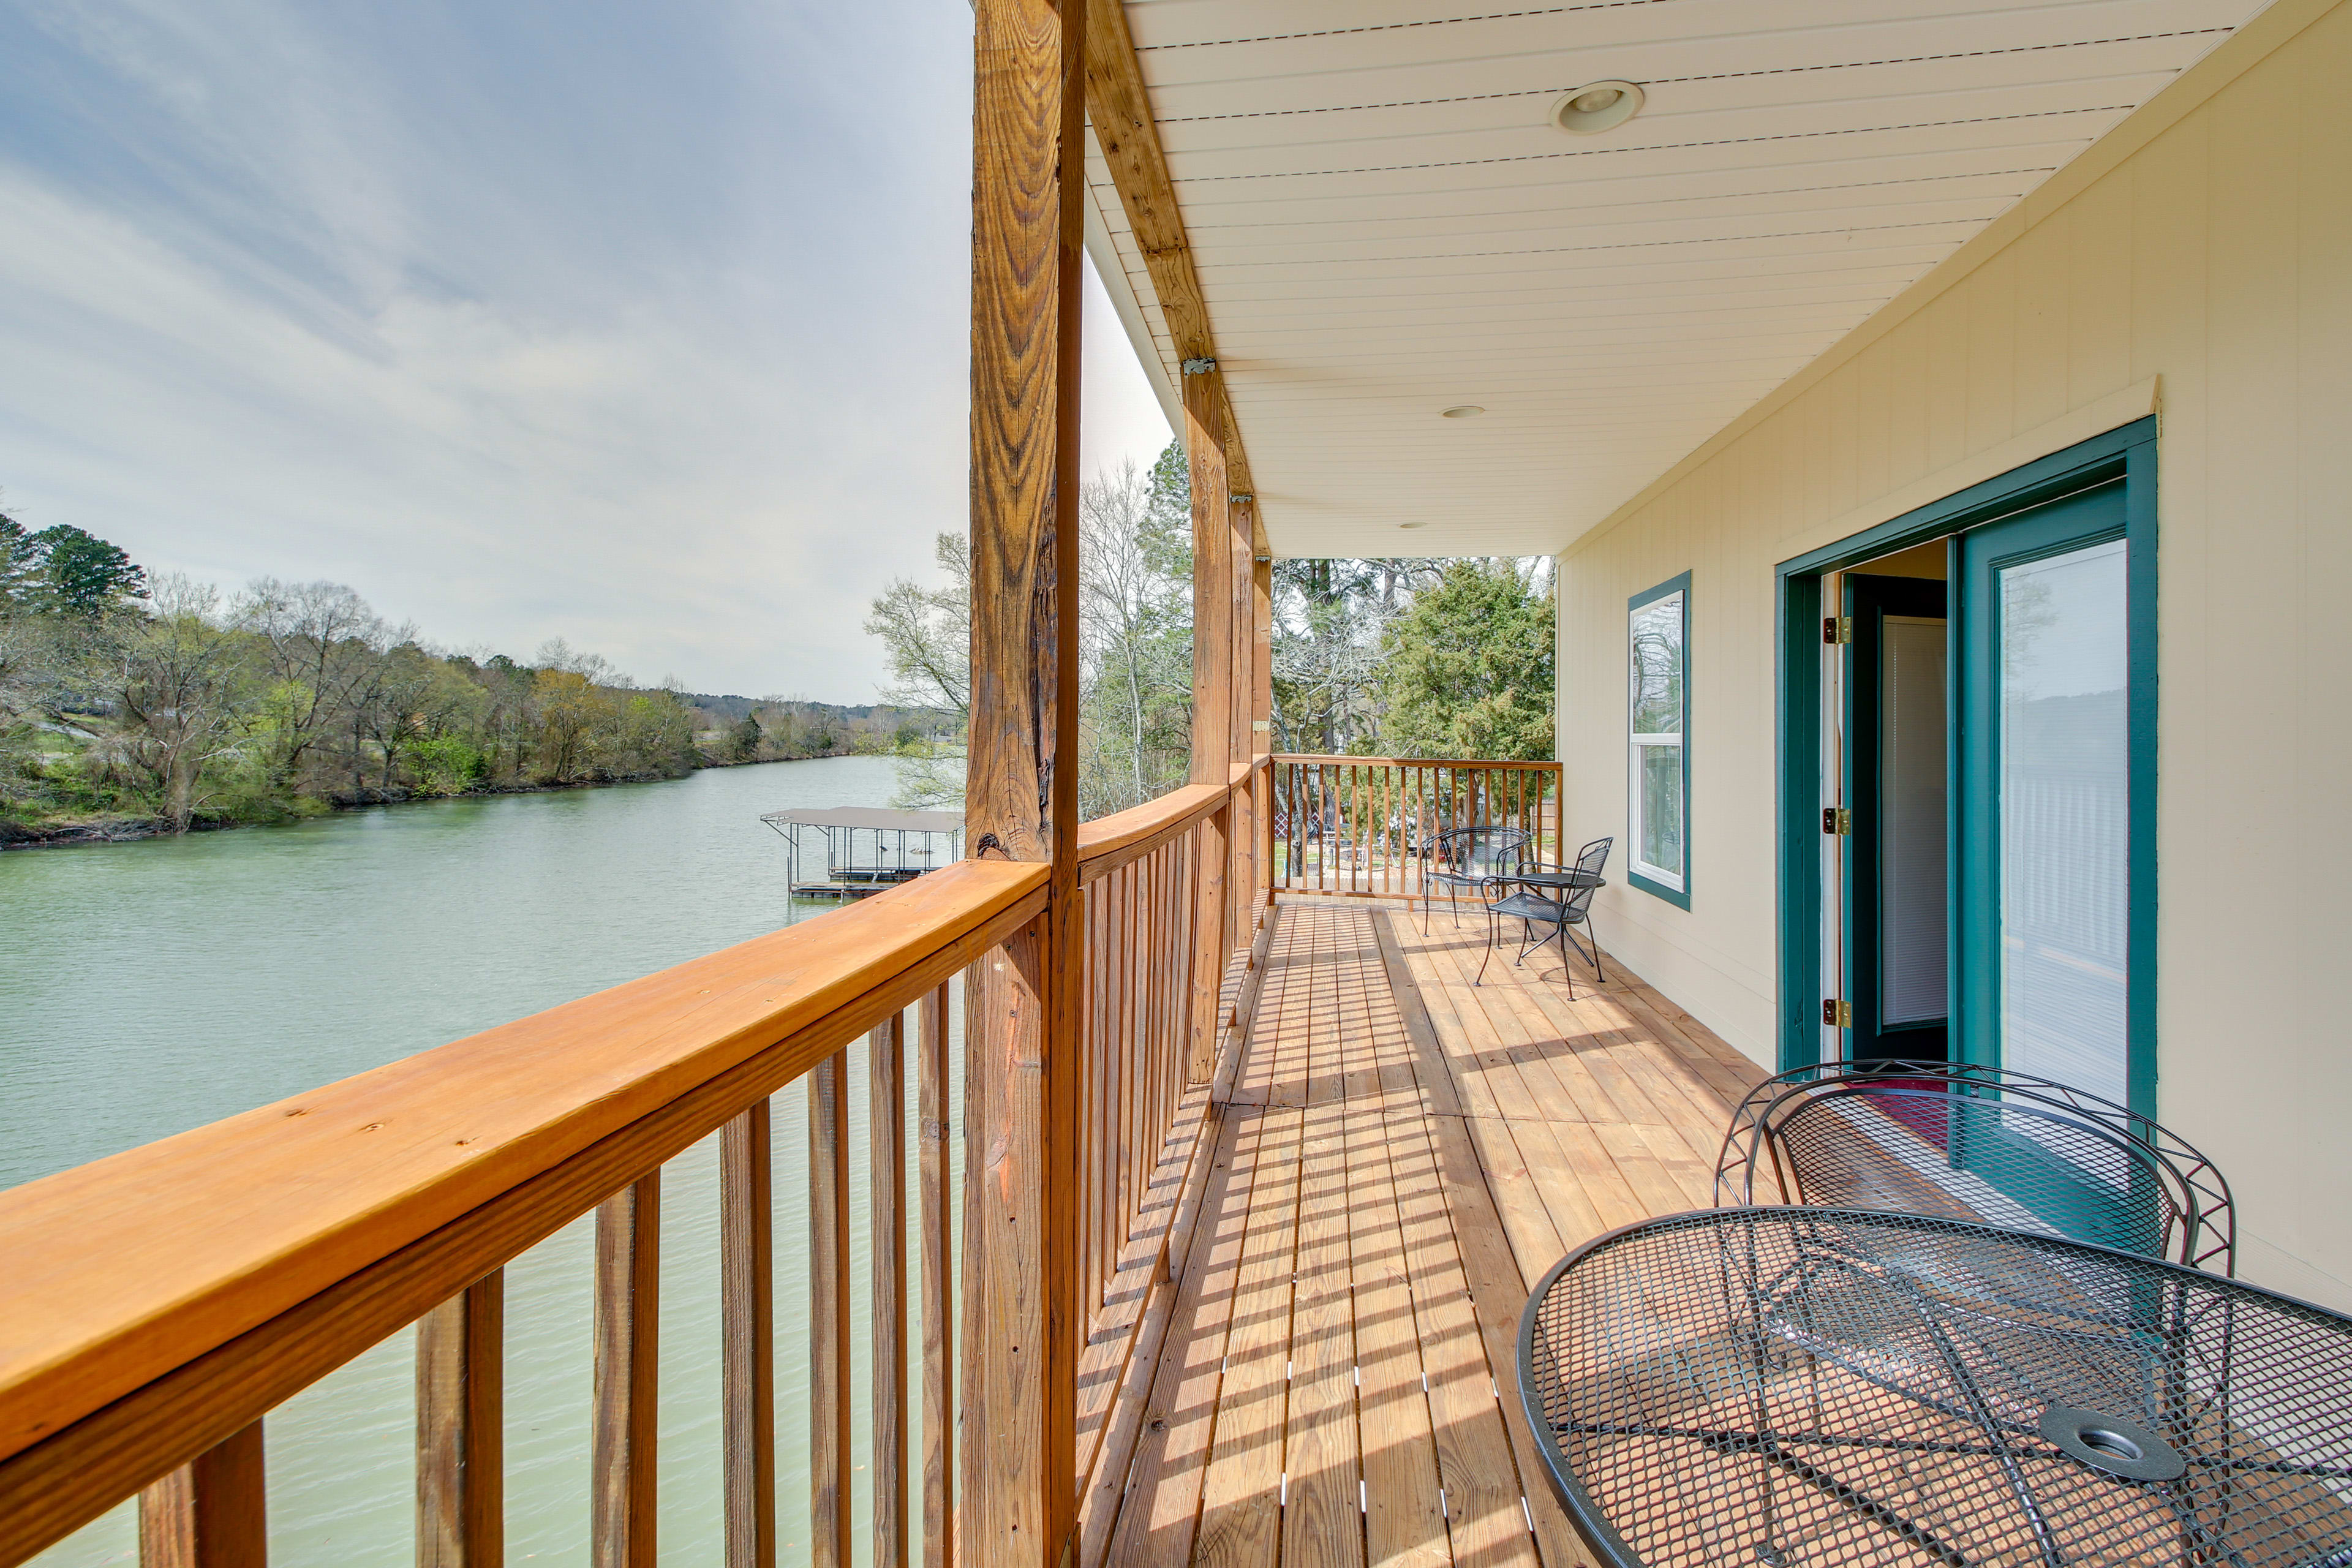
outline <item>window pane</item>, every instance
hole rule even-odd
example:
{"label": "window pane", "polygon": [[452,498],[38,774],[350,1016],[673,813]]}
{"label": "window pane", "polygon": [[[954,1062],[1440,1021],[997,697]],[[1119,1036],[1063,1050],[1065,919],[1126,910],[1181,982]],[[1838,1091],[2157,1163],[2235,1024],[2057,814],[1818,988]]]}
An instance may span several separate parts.
{"label": "window pane", "polygon": [[1684,635],[1683,595],[1677,593],[1643,606],[1632,614],[1633,733],[1680,733],[1683,723]]}
{"label": "window pane", "polygon": [[2125,545],[2113,542],[2000,571],[2000,1013],[2003,1063],[2120,1101],[2126,1098],[2126,1002],[2128,914],[2128,739]]}
{"label": "window pane", "polygon": [[1658,744],[1639,746],[1640,807],[1639,856],[1646,865],[1679,878],[1683,869],[1682,751],[1678,745]]}

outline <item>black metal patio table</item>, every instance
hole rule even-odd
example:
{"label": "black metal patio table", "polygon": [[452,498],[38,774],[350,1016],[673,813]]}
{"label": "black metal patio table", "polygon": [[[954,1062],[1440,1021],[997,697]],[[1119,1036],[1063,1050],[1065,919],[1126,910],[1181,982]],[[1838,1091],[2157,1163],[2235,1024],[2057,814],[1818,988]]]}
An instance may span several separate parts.
{"label": "black metal patio table", "polygon": [[1582,887],[1598,887],[1605,885],[1605,877],[1599,873],[1571,868],[1523,868],[1498,875],[1495,879],[1499,881],[1550,889],[1557,893]]}
{"label": "black metal patio table", "polygon": [[1520,1324],[1520,1394],[1556,1489],[1594,1548],[1619,1565],[2003,1564],[2177,1563],[2352,1568],[2352,1319],[2230,1279],[2137,1255],[2049,1237],[1901,1214],[1779,1206],[1710,1211],[1648,1220],[1597,1238],[1563,1259],[1533,1293]]}

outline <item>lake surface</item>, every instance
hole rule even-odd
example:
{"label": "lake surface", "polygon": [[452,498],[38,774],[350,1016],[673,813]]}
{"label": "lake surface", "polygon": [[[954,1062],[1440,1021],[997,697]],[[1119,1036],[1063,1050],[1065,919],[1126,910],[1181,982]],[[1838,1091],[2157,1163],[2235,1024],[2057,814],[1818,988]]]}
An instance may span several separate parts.
{"label": "lake surface", "polygon": [[[788,897],[785,845],[758,816],[783,806],[887,805],[897,778],[889,759],[845,758],[706,771],[675,782],[376,808],[279,827],[0,855],[0,1185],[14,1184],[316,1087],[832,909]],[[405,1332],[280,1406],[267,1424],[273,1568],[404,1568],[413,1561],[414,1360]],[[509,1266],[507,1291],[508,1560],[586,1563],[593,1227],[583,1219]],[[665,1167],[662,1217],[660,1557],[667,1564],[721,1561],[716,1139]],[[775,1101],[779,1530],[785,1562],[807,1559],[806,1091],[793,1085]],[[135,1563],[135,1521],[126,1506],[35,1560],[48,1568]],[[866,1062],[862,1045],[851,1049],[853,1214],[864,1215]],[[868,1237],[853,1221],[853,1321],[862,1325]],[[864,1340],[853,1346],[861,1405],[869,1384]],[[860,1485],[858,1549],[866,1552],[869,1501]]]}

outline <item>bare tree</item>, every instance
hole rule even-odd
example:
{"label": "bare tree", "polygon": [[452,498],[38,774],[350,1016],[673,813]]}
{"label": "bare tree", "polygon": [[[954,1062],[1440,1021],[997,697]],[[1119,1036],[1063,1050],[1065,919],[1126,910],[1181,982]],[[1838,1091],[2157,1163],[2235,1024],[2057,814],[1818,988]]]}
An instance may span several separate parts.
{"label": "bare tree", "polygon": [[152,613],[124,618],[113,641],[111,691],[122,725],[110,738],[116,759],[151,782],[174,832],[184,832],[203,802],[198,787],[207,764],[235,750],[245,736],[241,710],[251,676],[245,640],[220,617],[218,590],[173,573],[154,580]]}
{"label": "bare tree", "polygon": [[[898,706],[929,709],[953,714],[958,747],[968,740],[970,715],[970,568],[967,540],[961,534],[941,531],[935,539],[935,557],[948,582],[929,588],[910,578],[895,579],[873,603],[865,631],[882,639],[892,682],[880,691],[885,701]],[[908,759],[902,767],[895,801],[903,807],[959,805],[963,798],[963,755],[930,750]]]}
{"label": "bare tree", "polygon": [[1081,487],[1081,813],[1091,816],[1143,803],[1181,782],[1191,720],[1190,572],[1177,570],[1177,553],[1164,538],[1165,520],[1154,513],[1151,479],[1129,460],[1116,474],[1100,472]]}
{"label": "bare tree", "polygon": [[935,559],[948,579],[945,584],[928,588],[910,578],[898,578],[874,601],[864,630],[882,639],[893,683],[881,690],[884,700],[898,706],[943,710],[968,725],[970,714],[970,615],[971,578],[967,540],[962,534],[942,531],[935,538]]}
{"label": "bare tree", "polygon": [[349,716],[365,688],[375,679],[380,657],[393,640],[404,640],[349,586],[320,581],[295,584],[264,577],[252,583],[235,608],[233,624],[257,636],[265,646],[275,733],[269,769],[280,784],[291,784],[310,750]]}

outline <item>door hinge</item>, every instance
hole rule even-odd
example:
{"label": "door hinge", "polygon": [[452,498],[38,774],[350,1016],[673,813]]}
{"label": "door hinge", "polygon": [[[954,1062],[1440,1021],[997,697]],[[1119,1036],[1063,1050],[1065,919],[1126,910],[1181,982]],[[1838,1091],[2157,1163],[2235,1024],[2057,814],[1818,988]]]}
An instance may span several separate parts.
{"label": "door hinge", "polygon": [[1850,835],[1852,831],[1850,809],[1828,805],[1822,810],[1822,830],[1824,835],[1840,836]]}
{"label": "door hinge", "polygon": [[1850,645],[1853,640],[1852,616],[1832,616],[1822,619],[1822,637],[1825,645],[1835,646]]}
{"label": "door hinge", "polygon": [[1824,999],[1822,1005],[1822,1021],[1825,1026],[1840,1028],[1849,1028],[1853,1026],[1851,1004],[1845,1000],[1834,999]]}

